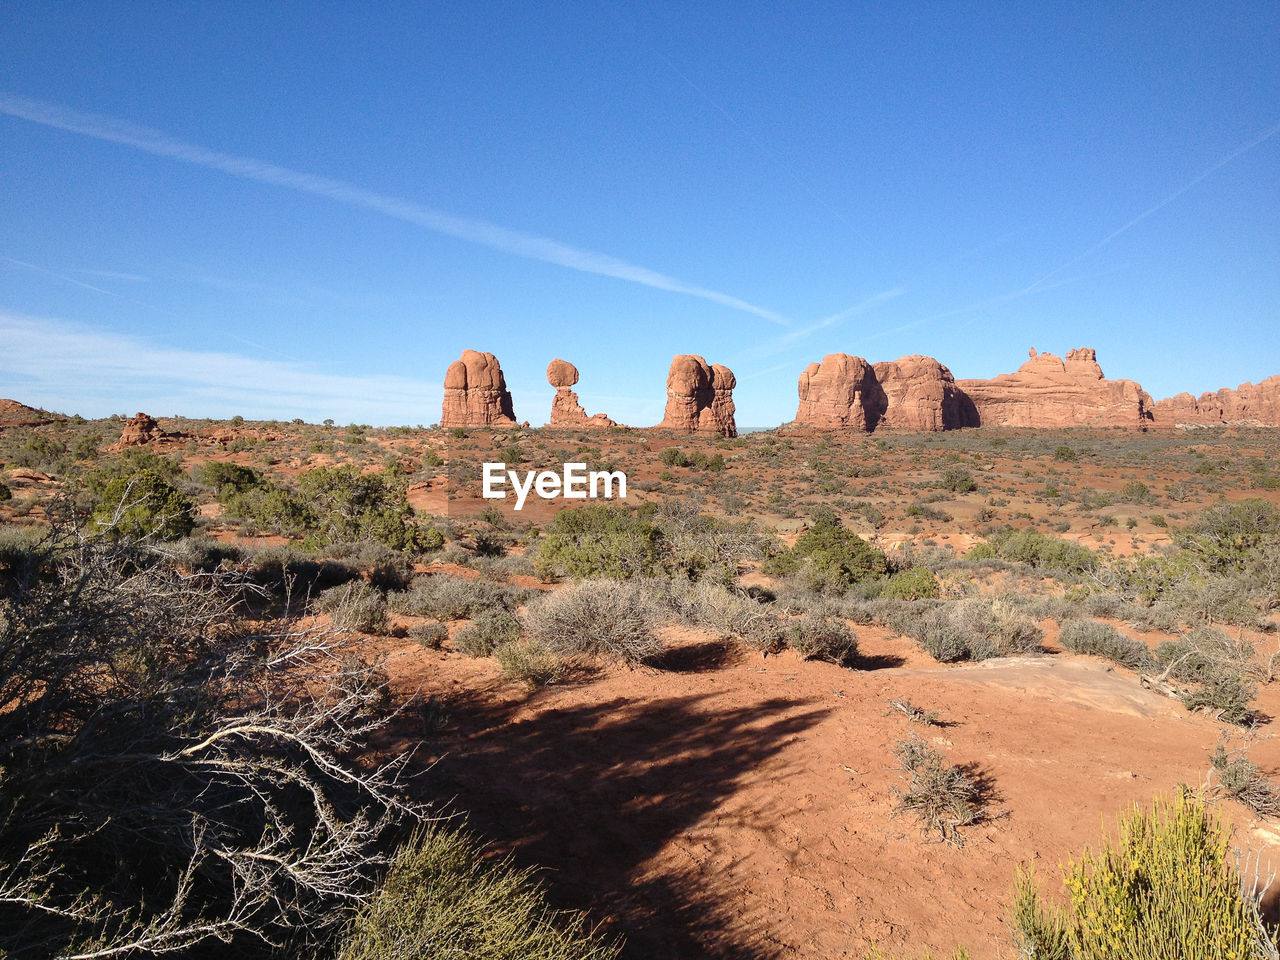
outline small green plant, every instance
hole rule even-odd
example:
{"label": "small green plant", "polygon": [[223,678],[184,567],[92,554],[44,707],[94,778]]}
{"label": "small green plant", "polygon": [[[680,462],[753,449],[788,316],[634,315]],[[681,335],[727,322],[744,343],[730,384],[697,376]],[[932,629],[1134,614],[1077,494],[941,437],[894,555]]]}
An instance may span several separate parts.
{"label": "small green plant", "polygon": [[1229,836],[1221,820],[1185,791],[1172,801],[1157,800],[1151,813],[1137,807],[1121,820],[1117,839],[1108,839],[1099,854],[1087,853],[1064,869],[1069,904],[1063,908],[1044,903],[1032,873],[1023,870],[1016,879],[1012,923],[1021,956],[1048,960],[1157,960],[1162,957],[1255,959],[1275,955],[1275,931],[1264,927],[1256,900],[1242,892],[1242,877],[1228,858]]}
{"label": "small green plant", "polygon": [[7,501],[12,499],[12,493],[10,488],[2,481],[0,481],[0,501]]}
{"label": "small green plant", "polygon": [[939,482],[939,486],[943,489],[956,493],[965,493],[977,490],[977,484],[972,475],[966,468],[957,466],[946,468]]}
{"label": "small green plant", "polygon": [[798,572],[805,565],[811,566],[816,572],[844,585],[881,577],[888,571],[888,561],[883,553],[852,532],[842,527],[833,513],[815,514],[812,526],[799,537],[791,550],[778,553],[768,559],[762,566],[762,572],[773,575],[786,575]]}
{"label": "small green plant", "polygon": [[1055,448],[1053,456],[1056,461],[1063,462],[1075,462],[1078,458],[1077,452],[1069,445],[1063,444]]}
{"label": "small green plant", "polygon": [[936,576],[925,567],[913,567],[894,574],[885,584],[880,596],[885,599],[911,600],[937,598],[940,594],[940,587]]}

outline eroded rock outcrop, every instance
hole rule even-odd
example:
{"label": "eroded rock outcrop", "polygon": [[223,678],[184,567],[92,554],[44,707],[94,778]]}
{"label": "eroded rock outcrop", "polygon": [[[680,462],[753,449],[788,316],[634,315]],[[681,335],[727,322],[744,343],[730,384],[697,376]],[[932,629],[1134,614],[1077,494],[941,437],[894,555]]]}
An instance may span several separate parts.
{"label": "eroded rock outcrop", "polygon": [[547,378],[550,385],[556,388],[556,394],[553,400],[549,426],[556,427],[565,427],[604,428],[616,426],[615,422],[602,413],[588,417],[576,394],[571,388],[578,382],[579,372],[573,364],[557,358],[552,360],[547,369]]}
{"label": "eroded rock outcrop", "polygon": [[1160,401],[1154,405],[1155,424],[1162,427],[1193,426],[1280,426],[1280,376],[1274,376],[1255,384],[1247,381],[1235,389],[1223,388],[1217,391],[1204,393],[1198,398],[1187,392]]}
{"label": "eroded rock outcrop", "polygon": [[163,440],[167,435],[160,427],[156,420],[143,412],[137,412],[133,418],[125,422],[119,443],[119,447],[139,446]]}
{"label": "eroded rock outcrop", "polygon": [[504,375],[498,361],[494,354],[467,349],[447,370],[444,385],[444,395],[440,425],[445,428],[462,427],[510,426],[516,425],[511,394],[506,387]]}
{"label": "eroded rock outcrop", "polygon": [[1032,351],[1031,358],[1014,373],[1001,375],[989,380],[971,379],[957,381],[957,386],[972,403],[978,425],[1043,428],[1088,427],[1115,427],[1144,428],[1153,424],[1153,399],[1133,380],[1106,380],[1093,349],[1079,348],[1068,352],[1065,357]]}
{"label": "eroded rock outcrop", "polygon": [[879,424],[880,428],[906,432],[932,432],[977,425],[971,406],[957,386],[952,372],[935,358],[919,355],[910,355],[894,361],[874,363],[873,367],[883,405]]}
{"label": "eroded rock outcrop", "polygon": [[730,437],[736,437],[735,408],[731,393],[737,381],[731,370],[720,364],[710,365],[699,355],[677,355],[672,362],[667,380],[667,400],[663,420],[657,427],[688,433],[704,433]]}
{"label": "eroded rock outcrop", "polygon": [[810,363],[800,377],[798,383],[799,404],[795,424],[830,429],[848,429],[866,432],[876,429],[884,409],[884,399],[873,367],[863,358],[842,353],[828,354],[821,362]]}

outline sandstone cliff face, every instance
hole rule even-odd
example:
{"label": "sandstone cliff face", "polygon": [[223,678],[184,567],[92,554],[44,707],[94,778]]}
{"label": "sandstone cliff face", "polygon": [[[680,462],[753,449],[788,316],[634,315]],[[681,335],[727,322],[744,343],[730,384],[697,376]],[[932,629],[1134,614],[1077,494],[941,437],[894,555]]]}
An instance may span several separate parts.
{"label": "sandstone cliff face", "polygon": [[1274,376],[1255,384],[1247,382],[1234,389],[1224,388],[1214,392],[1207,392],[1196,398],[1187,392],[1155,403],[1155,424],[1160,427],[1247,425],[1280,426],[1280,376]]}
{"label": "sandstone cliff face", "polygon": [[958,388],[950,370],[934,358],[920,355],[912,355],[890,362],[874,363],[873,368],[885,404],[879,427],[906,432],[934,432],[977,424],[970,404]]}
{"label": "sandstone cliff face", "polygon": [[138,412],[131,420],[125,422],[119,443],[120,447],[138,446],[162,440],[166,435],[155,419],[142,412]]}
{"label": "sandstone cliff face", "polygon": [[589,417],[579,402],[577,394],[571,388],[579,380],[579,372],[573,364],[557,358],[552,360],[547,369],[547,378],[550,385],[556,388],[556,394],[553,400],[549,426],[558,427],[607,428],[617,424],[602,413]]}
{"label": "sandstone cliff face", "polygon": [[1040,428],[1091,427],[1114,427],[1144,428],[1153,424],[1152,400],[1135,381],[1107,380],[1097,362],[1095,351],[1087,347],[1069,351],[1065,358],[1032,350],[1030,359],[1013,374],[1004,374],[989,380],[959,380],[956,385],[970,400],[979,425],[992,425]]}
{"label": "sandstone cliff face", "polygon": [[732,390],[736,384],[736,377],[728,368],[720,364],[710,365],[699,355],[677,355],[672,362],[667,380],[667,401],[663,420],[657,427],[688,433],[704,433],[730,437],[736,437],[735,408],[732,397]]}
{"label": "sandstone cliff face", "polygon": [[826,429],[842,429],[867,432],[884,429],[918,432],[931,432],[975,424],[965,400],[948,368],[933,358],[915,355],[872,365],[860,357],[837,352],[807,367],[798,382],[799,403],[795,424]]}
{"label": "sandstone cliff face", "polygon": [[841,353],[826,355],[821,362],[809,364],[798,380],[799,404],[795,420],[796,424],[824,428],[848,429],[866,432],[875,429],[883,410],[882,396],[874,370],[863,358]]}
{"label": "sandstone cliff face", "polygon": [[459,360],[450,365],[445,376],[441,423],[444,428],[461,427],[510,426],[516,424],[511,395],[506,386],[504,376],[497,358],[492,353],[464,350]]}

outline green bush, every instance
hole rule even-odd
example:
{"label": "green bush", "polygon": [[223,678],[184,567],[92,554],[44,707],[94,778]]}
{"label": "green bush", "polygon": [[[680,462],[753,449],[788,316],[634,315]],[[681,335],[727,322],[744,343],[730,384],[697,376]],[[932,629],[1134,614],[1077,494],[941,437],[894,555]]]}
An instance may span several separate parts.
{"label": "green bush", "polygon": [[856,635],[848,626],[839,620],[818,615],[806,615],[782,622],[783,636],[787,644],[806,660],[822,660],[841,665],[848,665],[855,660],[858,649]]}
{"label": "green bush", "polygon": [[1219,571],[1244,569],[1250,553],[1265,545],[1280,540],[1280,509],[1265,500],[1254,498],[1235,502],[1222,501],[1206,509],[1198,519],[1175,533],[1175,542],[1195,555],[1210,570]]}
{"label": "green bush", "polygon": [[523,682],[532,686],[542,686],[555,680],[563,673],[564,663],[541,643],[529,641],[510,641],[499,644],[493,651],[493,656],[498,662],[502,675],[505,679]]}
{"label": "green bush", "polygon": [[410,627],[408,631],[408,637],[422,646],[432,649],[441,649],[445,640],[449,637],[448,629],[444,624],[435,621],[425,624],[420,624]]}
{"label": "green bush", "polygon": [[99,530],[111,536],[133,539],[152,538],[162,540],[176,540],[188,536],[194,528],[195,504],[165,479],[150,469],[145,469],[127,477],[117,476],[105,485],[92,520]]}
{"label": "green bush", "polygon": [[504,610],[485,609],[477,613],[472,621],[455,635],[455,645],[460,652],[473,657],[487,657],[492,655],[498,646],[516,641],[520,634],[520,624],[511,614]]}
{"label": "green bush", "polygon": [[956,493],[965,493],[977,490],[977,484],[969,471],[964,467],[954,466],[946,469],[939,481],[939,486],[944,489]]}
{"label": "green bush", "polygon": [[888,571],[888,561],[883,553],[852,532],[842,527],[833,515],[816,516],[813,526],[800,535],[792,549],[772,556],[762,566],[763,572],[773,575],[788,575],[798,572],[805,565],[811,566],[818,573],[846,586],[860,581],[882,577]]}
{"label": "green bush", "polygon": [[662,641],[654,635],[661,611],[646,588],[638,583],[596,579],[581,581],[541,596],[528,605],[521,619],[531,640],[540,642],[556,655],[564,657],[604,655],[635,663],[653,659],[664,650]]}
{"label": "green bush", "polygon": [[1043,633],[1038,626],[1000,598],[973,597],[927,608],[907,607],[898,611],[891,621],[892,629],[909,634],[923,649],[940,662],[978,661],[996,657],[1038,653]]}
{"label": "green bush", "polygon": [[1135,670],[1149,669],[1154,663],[1151,653],[1145,644],[1123,634],[1112,625],[1093,620],[1077,620],[1069,621],[1062,626],[1059,636],[1060,643],[1072,652],[1097,656]]}
{"label": "green bush", "polygon": [[0,481],[0,502],[7,501],[12,499],[12,493],[10,487],[2,481]]}
{"label": "green bush", "polygon": [[894,574],[885,584],[880,594],[883,599],[915,600],[919,599],[936,598],[940,596],[940,587],[936,576],[925,567],[913,567]]}
{"label": "green bush", "polygon": [[614,960],[619,948],[583,928],[579,919],[549,909],[531,872],[517,870],[508,859],[490,859],[478,842],[462,832],[434,826],[415,836],[397,855],[375,898],[356,915],[337,960],[422,960],[455,956],[469,960]]}
{"label": "green bush", "polygon": [[1021,955],[1039,960],[1165,960],[1169,958],[1237,958],[1245,960],[1275,955],[1275,931],[1265,929],[1255,901],[1242,893],[1242,877],[1229,859],[1229,835],[1220,818],[1184,792],[1172,802],[1157,800],[1151,813],[1136,808],[1121,821],[1117,840],[1108,840],[1100,854],[1088,853],[1063,870],[1070,903],[1065,908],[1044,904],[1032,874],[1021,871],[1016,882],[1012,925]]}
{"label": "green bush", "polygon": [[1064,444],[1056,447],[1053,456],[1055,460],[1062,462],[1073,462],[1077,460],[1078,456],[1075,450],[1069,446]]}
{"label": "green bush", "polygon": [[1097,568],[1099,564],[1096,554],[1081,545],[1034,531],[1018,531],[1007,527],[989,534],[986,543],[978,545],[968,552],[966,556],[971,559],[996,558],[1024,564],[1037,568],[1073,574],[1085,573]]}
{"label": "green bush", "polygon": [[310,470],[299,477],[300,494],[309,514],[307,543],[318,545],[347,541],[376,540],[396,549],[410,551],[422,548],[417,527],[410,522],[413,512],[406,499],[406,486],[403,479],[383,473],[364,474],[354,465]]}
{"label": "green bush", "polygon": [[605,503],[558,511],[538,546],[535,564],[542,574],[556,573],[575,578],[607,577],[617,579],[657,575],[664,572],[662,553],[663,537],[657,526],[624,507]]}

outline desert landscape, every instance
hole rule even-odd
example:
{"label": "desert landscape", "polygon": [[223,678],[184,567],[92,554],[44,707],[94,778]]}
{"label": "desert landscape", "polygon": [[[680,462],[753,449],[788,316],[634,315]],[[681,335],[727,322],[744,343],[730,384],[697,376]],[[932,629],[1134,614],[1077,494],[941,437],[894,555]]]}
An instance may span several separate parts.
{"label": "desert landscape", "polygon": [[[64,550],[121,549],[229,599],[220,627],[236,635],[324,637],[334,664],[363,663],[365,722],[343,729],[342,762],[396,774],[369,795],[388,809],[393,792],[415,812],[375,838],[380,845],[421,819],[466,823],[488,862],[534,872],[552,926],[583,938],[536,956],[784,958],[966,956],[979,960],[1033,956],[1018,873],[1033,868],[1045,904],[1066,903],[1063,868],[1102,844],[1127,812],[1186,796],[1221,818],[1261,930],[1273,930],[1278,888],[1265,885],[1280,860],[1280,795],[1268,779],[1280,766],[1272,719],[1280,712],[1280,488],[1277,380],[1156,403],[1134,382],[1105,380],[1091,349],[1036,354],[1014,375],[964,382],[927,356],[876,364],[834,353],[800,374],[796,420],[770,430],[737,433],[731,370],[685,354],[672,360],[663,423],[634,429],[581,409],[573,364],[554,359],[548,367],[548,426],[518,424],[498,358],[470,350],[448,369],[439,424],[398,427],[137,417],[87,420],[4,401],[0,413],[0,564],[11,642],[32,624],[22,614]],[[627,474],[626,500],[578,504],[532,496],[522,509],[480,496],[481,464],[495,461],[533,471],[573,462]],[[136,928],[177,937],[191,917],[84,911],[49,927],[9,905],[26,930],[71,943],[97,921],[108,939]],[[4,762],[13,766],[32,715],[51,690],[23,686],[14,668],[5,679]],[[372,956],[368,898],[338,955]],[[57,884],[10,870],[11,904]]]}

